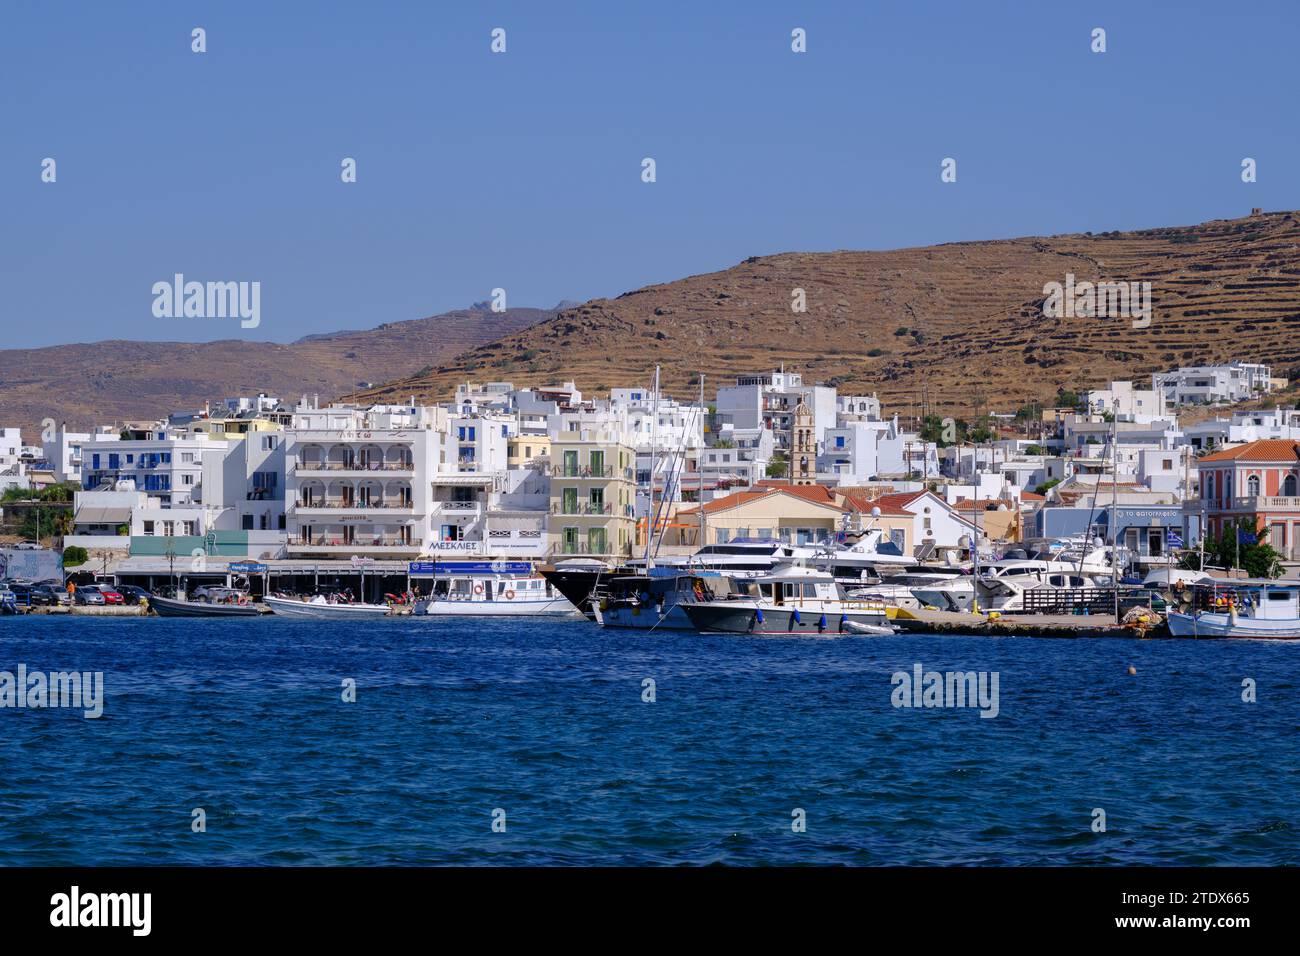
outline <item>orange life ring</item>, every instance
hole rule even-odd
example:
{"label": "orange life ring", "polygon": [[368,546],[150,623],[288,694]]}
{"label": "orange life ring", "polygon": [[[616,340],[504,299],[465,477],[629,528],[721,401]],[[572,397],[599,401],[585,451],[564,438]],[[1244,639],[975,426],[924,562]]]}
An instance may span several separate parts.
{"label": "orange life ring", "polygon": [[475,585],[473,589],[473,593],[478,594],[482,594],[484,589],[483,585],[481,583]]}
{"label": "orange life ring", "polygon": [[505,592],[505,598],[508,600],[513,600],[515,596],[515,591],[511,589]]}

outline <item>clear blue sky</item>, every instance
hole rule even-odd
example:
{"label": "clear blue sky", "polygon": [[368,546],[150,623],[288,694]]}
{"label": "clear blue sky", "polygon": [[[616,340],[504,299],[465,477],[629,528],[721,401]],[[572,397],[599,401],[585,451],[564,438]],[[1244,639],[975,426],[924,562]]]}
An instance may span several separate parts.
{"label": "clear blue sky", "polygon": [[[1300,45],[1298,2],[750,2],[298,3],[206,2],[59,3],[6,0],[0,6],[0,287],[5,347],[112,338],[206,340],[238,336],[287,342],[301,335],[421,317],[483,300],[500,285],[512,306],[550,306],[727,267],[748,256],[791,250],[876,249],[971,239],[1173,225],[1299,206],[1296,52]],[[250,331],[227,319],[154,319],[150,287],[180,271],[193,280],[260,280],[263,323]],[[958,159],[958,183],[939,182],[940,160]],[[340,183],[340,160],[356,157],[359,182]],[[190,52],[192,27],[207,28],[208,53]],[[791,28],[808,30],[808,53],[790,52]],[[1258,160],[1258,183],[1240,182],[1242,157]],[[58,183],[40,183],[42,158],[56,158]],[[1090,30],[1107,29],[1107,53],[1090,53]],[[491,54],[489,32],[507,29],[507,53]],[[640,160],[655,157],[658,182],[641,183]]]}

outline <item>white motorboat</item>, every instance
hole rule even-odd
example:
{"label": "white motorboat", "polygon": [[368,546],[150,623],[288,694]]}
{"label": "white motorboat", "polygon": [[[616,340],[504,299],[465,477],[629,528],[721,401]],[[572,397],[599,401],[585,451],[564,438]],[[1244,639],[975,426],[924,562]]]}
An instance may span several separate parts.
{"label": "white motorboat", "polygon": [[268,596],[263,599],[264,603],[276,614],[284,617],[306,619],[331,619],[336,620],[383,617],[392,614],[389,604],[374,604],[355,602],[331,601],[324,595],[294,598]]}
{"label": "white motorboat", "polygon": [[[746,634],[831,636],[855,633],[894,633],[883,602],[848,598],[829,572],[805,567],[787,567],[767,576],[755,579],[732,581],[735,592],[720,600],[688,603],[680,605],[693,626],[699,631]],[[856,630],[849,625],[867,625],[869,630]]]}
{"label": "white motorboat", "polygon": [[1079,574],[1077,564],[1055,561],[1012,559],[981,565],[979,576],[966,575],[946,581],[915,587],[912,592],[921,605],[948,611],[971,611],[976,598],[981,610],[1019,611],[1024,609],[1024,593],[1031,590],[1085,591],[1098,589],[1097,581],[1086,572]]}
{"label": "white motorboat", "polygon": [[1176,637],[1211,638],[1242,638],[1284,640],[1300,640],[1300,582],[1282,582],[1269,579],[1219,581],[1209,586],[1207,594],[1210,609],[1191,612],[1170,611],[1167,616],[1169,630]]}
{"label": "white motorboat", "polygon": [[912,571],[885,577],[874,583],[847,581],[838,575],[836,579],[844,588],[847,596],[862,599],[877,599],[888,605],[909,610],[921,609],[922,603],[913,592],[919,588],[938,588],[964,580],[969,581],[969,577],[963,578],[962,572],[956,569],[941,569],[919,568]]}
{"label": "white motorboat", "polygon": [[432,578],[431,588],[414,606],[412,614],[425,616],[480,617],[578,617],[581,613],[566,596],[555,588],[527,562],[440,561],[414,567],[412,577],[425,576]]}
{"label": "white motorboat", "polygon": [[[704,572],[712,572],[734,578],[755,577],[768,574],[781,567],[796,562],[810,559],[822,552],[813,547],[794,545],[771,539],[738,538],[725,543],[706,545],[688,556],[654,557],[652,564],[659,572],[688,574]],[[643,573],[648,564],[645,558],[627,562],[635,573]]]}

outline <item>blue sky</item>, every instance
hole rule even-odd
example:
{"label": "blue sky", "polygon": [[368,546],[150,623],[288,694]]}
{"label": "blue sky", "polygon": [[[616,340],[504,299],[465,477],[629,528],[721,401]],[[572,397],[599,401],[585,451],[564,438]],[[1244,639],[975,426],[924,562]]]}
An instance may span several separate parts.
{"label": "blue sky", "polygon": [[[1172,225],[1300,206],[1294,182],[1300,158],[1294,54],[1300,39],[1300,3],[1158,2],[516,3],[54,3],[5,0],[0,6],[0,280],[5,348],[110,338],[199,341],[240,336],[273,341],[436,314],[506,290],[509,306],[551,306],[728,267],[748,256],[795,250],[880,249],[961,240]],[[261,326],[244,330],[233,319],[155,319],[150,287],[180,271],[187,279],[262,282]],[[342,157],[358,160],[358,183],[340,182]],[[942,158],[958,159],[957,183],[939,182]],[[1241,158],[1258,160],[1258,183],[1241,183]],[[190,29],[206,28],[208,52],[190,52]],[[791,53],[790,30],[807,29],[808,53]],[[492,28],[507,29],[507,53],[489,52]],[[1090,52],[1092,28],[1107,29],[1107,53]],[[39,181],[44,157],[57,159],[57,183]],[[656,159],[657,183],[641,182],[641,159]]]}

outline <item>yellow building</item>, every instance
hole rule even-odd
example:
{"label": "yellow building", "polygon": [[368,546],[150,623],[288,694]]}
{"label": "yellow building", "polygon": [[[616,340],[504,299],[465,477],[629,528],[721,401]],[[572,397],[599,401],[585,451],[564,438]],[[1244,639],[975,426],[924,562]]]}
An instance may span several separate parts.
{"label": "yellow building", "polygon": [[221,417],[199,419],[192,422],[185,428],[188,435],[204,435],[211,440],[234,440],[241,439],[249,433],[279,431],[283,426],[266,419],[254,418]]}
{"label": "yellow building", "polygon": [[518,435],[508,437],[508,468],[513,469],[522,469],[528,467],[530,462],[536,459],[549,459],[551,448],[551,439],[545,435]]}
{"label": "yellow building", "polygon": [[[787,484],[737,492],[705,503],[701,508],[679,509],[674,517],[673,534],[668,540],[674,544],[693,547],[729,542],[741,538],[779,540],[794,545],[810,545],[831,540],[844,526],[845,518],[850,513],[824,486]],[[704,527],[703,541],[700,532],[700,524]]]}
{"label": "yellow building", "polygon": [[550,446],[551,488],[548,538],[551,549],[557,555],[630,556],[635,536],[635,451],[631,446],[598,434],[590,439],[564,437],[553,439]]}

